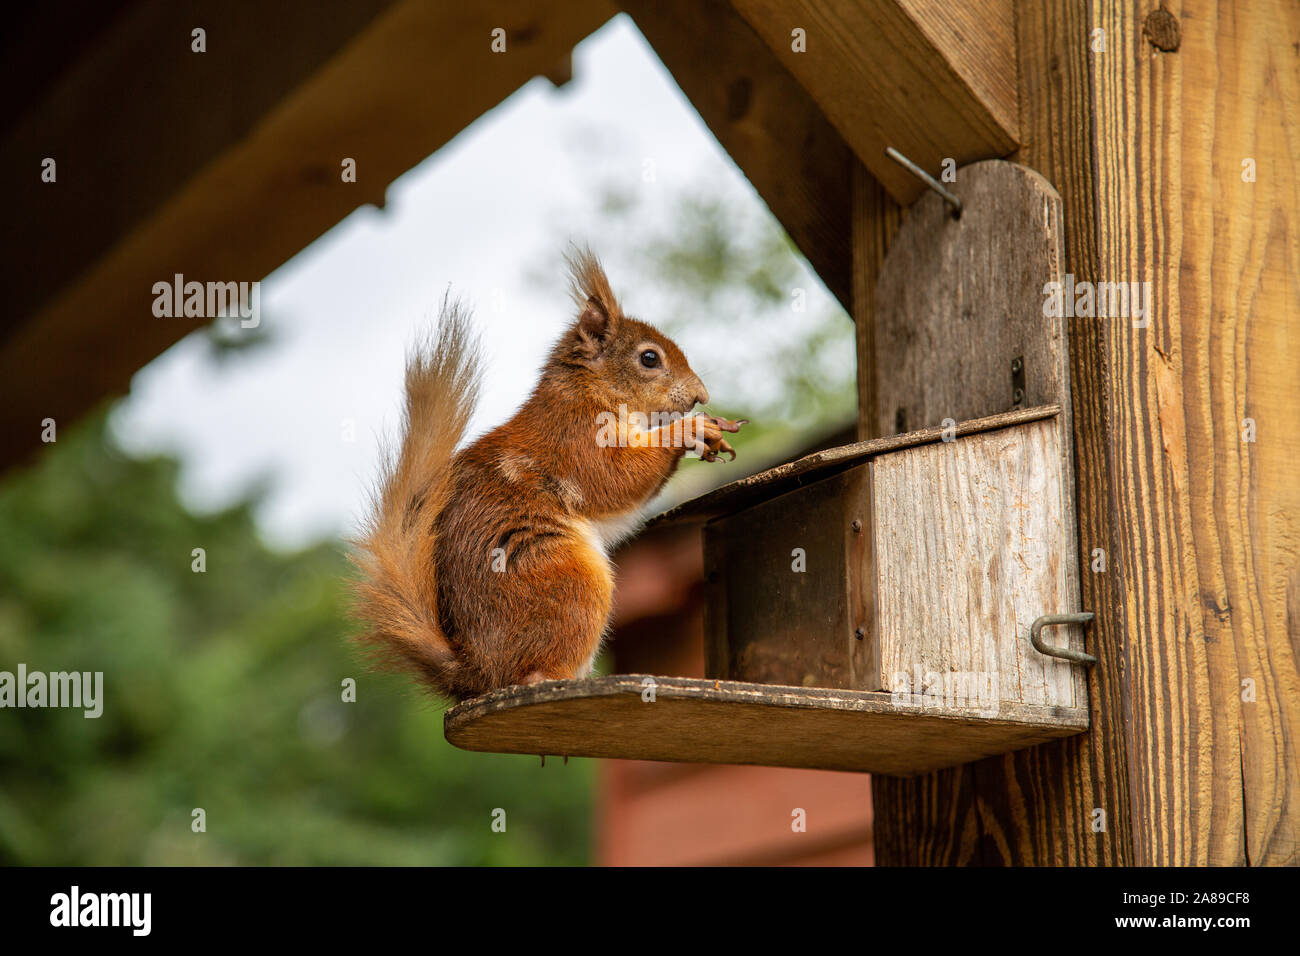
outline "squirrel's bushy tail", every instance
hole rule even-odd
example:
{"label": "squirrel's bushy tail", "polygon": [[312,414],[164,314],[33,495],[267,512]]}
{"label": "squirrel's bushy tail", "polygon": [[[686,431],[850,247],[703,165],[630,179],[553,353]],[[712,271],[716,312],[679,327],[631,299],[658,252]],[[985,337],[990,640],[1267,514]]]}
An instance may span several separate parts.
{"label": "squirrel's bushy tail", "polygon": [[354,585],[355,612],[366,626],[356,639],[382,667],[411,671],[435,692],[456,697],[457,665],[450,647],[439,626],[435,556],[435,522],[447,499],[452,457],[473,412],[478,393],[480,365],[476,340],[471,333],[468,312],[458,303],[444,298],[437,335],[416,345],[408,358],[405,380],[405,401],[400,448],[384,460],[368,518],[354,542],[353,560],[359,573]]}

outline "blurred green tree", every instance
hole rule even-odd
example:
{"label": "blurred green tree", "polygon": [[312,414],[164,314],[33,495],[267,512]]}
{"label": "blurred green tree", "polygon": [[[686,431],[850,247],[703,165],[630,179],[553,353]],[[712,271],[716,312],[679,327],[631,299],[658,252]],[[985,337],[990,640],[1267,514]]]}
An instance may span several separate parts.
{"label": "blurred green tree", "polygon": [[[325,544],[290,555],[263,546],[251,517],[255,498],[218,514],[191,515],[176,497],[177,462],[167,459],[135,460],[116,449],[101,411],[64,433],[34,466],[0,486],[0,671],[103,671],[103,715],[94,720],[72,709],[0,709],[0,862],[11,864],[554,864],[588,861],[592,764],[459,752],[442,739],[440,707],[412,692],[407,681],[369,673],[346,646],[346,561],[339,544]],[[506,833],[490,828],[495,808],[506,810]],[[356,703],[343,702],[342,682],[356,679]],[[205,550],[206,572],[191,570],[196,547]],[[192,832],[192,811],[206,814],[206,832]]]}

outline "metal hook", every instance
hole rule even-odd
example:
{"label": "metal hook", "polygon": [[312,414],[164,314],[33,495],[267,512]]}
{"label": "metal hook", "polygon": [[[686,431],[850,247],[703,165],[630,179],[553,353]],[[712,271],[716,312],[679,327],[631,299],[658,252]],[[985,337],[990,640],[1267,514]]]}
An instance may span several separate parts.
{"label": "metal hook", "polygon": [[1085,624],[1093,620],[1096,615],[1092,612],[1053,614],[1040,616],[1031,625],[1029,636],[1033,647],[1042,654],[1076,663],[1091,665],[1096,663],[1096,656],[1066,648],[1060,648],[1045,644],[1042,638],[1041,631],[1043,627],[1055,625],[1076,623]]}
{"label": "metal hook", "polygon": [[962,210],[962,202],[955,194],[948,190],[937,180],[919,166],[892,147],[887,147],[885,151],[886,155],[907,169],[920,179],[931,189],[941,196],[950,208],[953,218],[960,218]]}

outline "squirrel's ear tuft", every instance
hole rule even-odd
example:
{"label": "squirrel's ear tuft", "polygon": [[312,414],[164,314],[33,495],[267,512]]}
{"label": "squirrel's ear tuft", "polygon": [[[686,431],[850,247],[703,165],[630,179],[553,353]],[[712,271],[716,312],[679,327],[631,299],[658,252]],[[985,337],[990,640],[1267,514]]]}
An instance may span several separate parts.
{"label": "squirrel's ear tuft", "polygon": [[589,249],[576,250],[566,257],[570,268],[570,289],[579,310],[576,332],[581,350],[589,357],[595,357],[617,330],[622,317],[621,308],[611,289],[607,278],[598,260]]}
{"label": "squirrel's ear tuft", "polygon": [[599,261],[588,248],[572,252],[566,258],[570,271],[570,291],[580,313],[585,313],[594,302],[598,310],[605,314],[613,326],[622,318],[622,311]]}

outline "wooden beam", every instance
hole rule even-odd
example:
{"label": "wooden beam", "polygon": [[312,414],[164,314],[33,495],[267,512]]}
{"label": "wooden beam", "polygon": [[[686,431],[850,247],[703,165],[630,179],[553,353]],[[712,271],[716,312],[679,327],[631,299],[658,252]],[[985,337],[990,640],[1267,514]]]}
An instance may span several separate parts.
{"label": "wooden beam", "polygon": [[[975,160],[1006,156],[1015,149],[1019,138],[1014,29],[1011,0],[730,0],[734,6],[809,93],[866,167],[894,198],[905,205],[918,197],[925,186],[883,154],[887,146],[895,147],[919,165],[937,174],[947,157],[959,166]],[[800,53],[792,32],[802,29],[807,48]]]}
{"label": "wooden beam", "polygon": [[5,33],[0,36],[0,58],[7,75],[6,96],[0,106],[0,138],[4,137],[32,106],[41,100],[43,92],[99,42],[101,37],[122,19],[124,12],[141,0],[63,0],[57,4],[28,4],[8,10]]}
{"label": "wooden beam", "polygon": [[725,150],[732,157],[832,294],[848,309],[850,304],[849,210],[847,200],[851,186],[852,153],[815,102],[746,22],[723,0],[619,0]]}
{"label": "wooden beam", "polygon": [[[276,105],[391,5],[391,0],[326,1],[294,0],[274,5],[219,5],[161,0],[140,0],[114,11],[117,18],[90,41],[76,46],[82,55],[62,68],[46,89],[35,89],[0,146],[0,169],[12,189],[5,222],[11,240],[2,266],[8,290],[7,327],[25,321],[176,194],[207,162],[247,136]],[[40,181],[40,162],[47,156],[57,160],[58,179],[54,185]],[[13,51],[15,69],[27,74],[32,50],[23,46]],[[206,29],[207,53],[192,52],[191,29]],[[45,45],[64,46],[46,27],[36,35]]]}
{"label": "wooden beam", "polygon": [[[341,14],[341,30],[320,23],[330,19],[315,4],[271,5],[249,30],[249,11],[224,10],[209,31],[207,54],[189,53],[189,27],[214,22],[203,7],[152,2],[139,6],[117,36],[65,77],[13,131],[3,150],[5,176],[21,186],[23,215],[10,223],[5,282],[25,307],[0,344],[0,378],[7,398],[0,406],[0,468],[38,449],[42,418],[68,423],[106,395],[123,393],[134,371],[198,325],[194,320],[154,318],[151,286],[177,273],[201,281],[258,281],[363,203],[383,204],[386,186],[532,77],[552,72],[567,51],[615,12],[605,0],[497,0],[490,5],[369,2]],[[59,157],[57,185],[39,182],[40,159],[47,154]],[[357,183],[342,183],[339,164],[345,156],[357,160]],[[507,30],[508,54],[492,53],[490,30]]]}

